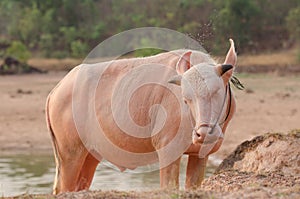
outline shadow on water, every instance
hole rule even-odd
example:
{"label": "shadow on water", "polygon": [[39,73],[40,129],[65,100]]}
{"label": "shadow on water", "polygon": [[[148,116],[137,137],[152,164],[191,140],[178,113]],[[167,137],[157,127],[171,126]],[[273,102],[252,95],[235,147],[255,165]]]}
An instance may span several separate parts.
{"label": "shadow on water", "polygon": [[[4,156],[0,158],[0,196],[13,196],[28,193],[51,193],[55,171],[54,159],[52,155],[15,155],[11,156]],[[159,171],[145,172],[136,173],[130,172],[125,172],[123,173],[108,166],[108,163],[99,164],[91,187],[92,190],[107,190],[111,189],[120,190],[142,190],[159,189]],[[180,180],[181,188],[183,188],[185,175],[186,162],[186,158],[183,158],[180,174]],[[210,164],[207,169],[206,176],[210,176],[214,171],[216,167]]]}

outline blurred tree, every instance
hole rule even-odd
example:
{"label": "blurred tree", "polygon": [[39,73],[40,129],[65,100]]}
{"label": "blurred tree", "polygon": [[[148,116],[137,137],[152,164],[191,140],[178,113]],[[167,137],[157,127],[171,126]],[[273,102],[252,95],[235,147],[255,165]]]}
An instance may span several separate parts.
{"label": "blurred tree", "polygon": [[215,51],[220,52],[224,52],[225,49],[224,46],[220,46],[219,44],[227,44],[228,38],[234,38],[238,46],[250,46],[253,42],[252,40],[255,33],[256,32],[252,30],[259,30],[261,25],[259,22],[259,20],[261,13],[261,11],[254,0],[219,0],[214,3],[219,10],[218,16],[216,18],[213,25],[213,29],[216,39]]}
{"label": "blurred tree", "polygon": [[10,44],[12,45],[6,50],[5,56],[8,57],[12,57],[23,63],[26,63],[29,58],[31,57],[31,53],[30,52],[27,48],[22,42],[18,41],[14,41]]}
{"label": "blurred tree", "polygon": [[287,24],[287,28],[292,39],[296,40],[296,41],[300,42],[300,4],[299,7],[294,8],[290,10],[287,17],[286,18]]}
{"label": "blurred tree", "polygon": [[11,43],[3,40],[19,40],[30,50],[41,55],[50,57],[77,56],[82,55],[84,51],[89,50],[108,37],[119,32],[133,28],[151,26],[170,28],[193,36],[210,51],[223,53],[228,44],[227,39],[232,36],[236,41],[239,51],[246,52],[253,52],[271,49],[281,49],[289,38],[297,38],[299,34],[299,13],[300,0],[215,0],[133,0],[33,0],[0,0],[0,45]]}
{"label": "blurred tree", "polygon": [[76,40],[71,42],[71,55],[72,57],[81,58],[87,55],[88,51],[88,47],[87,44],[84,43],[79,40]]}
{"label": "blurred tree", "polygon": [[297,59],[300,64],[300,2],[298,6],[299,7],[294,8],[290,10],[287,17],[286,18],[287,26],[288,32],[289,30],[290,37],[292,41],[297,41],[292,43],[296,43],[297,47]]}

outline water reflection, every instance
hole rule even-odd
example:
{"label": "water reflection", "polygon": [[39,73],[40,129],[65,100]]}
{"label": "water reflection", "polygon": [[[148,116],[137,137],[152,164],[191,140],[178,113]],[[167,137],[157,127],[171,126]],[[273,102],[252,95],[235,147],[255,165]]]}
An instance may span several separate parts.
{"label": "water reflection", "polygon": [[0,162],[0,195],[6,196],[10,196],[25,193],[50,193],[53,179],[53,175],[55,171],[54,166],[54,161],[51,155],[18,155],[14,156],[1,157]]}
{"label": "water reflection", "polygon": [[[0,157],[0,196],[13,196],[25,193],[51,193],[55,170],[54,160],[52,155],[16,155],[12,156]],[[159,171],[155,171],[143,173],[126,172],[122,173],[110,167],[109,164],[104,162],[98,166],[91,188],[93,190],[106,190],[110,189],[123,190],[146,190],[159,188]],[[187,158],[183,158],[180,175],[180,183],[182,187],[184,184],[186,163]],[[214,170],[215,166],[209,166],[207,170],[207,175],[211,175]]]}

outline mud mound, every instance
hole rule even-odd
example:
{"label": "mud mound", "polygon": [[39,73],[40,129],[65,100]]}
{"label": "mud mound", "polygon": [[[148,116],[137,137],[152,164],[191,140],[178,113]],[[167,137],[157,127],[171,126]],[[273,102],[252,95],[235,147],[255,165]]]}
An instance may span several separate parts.
{"label": "mud mound", "polygon": [[224,171],[232,170],[236,170],[242,172],[253,172],[257,174],[265,173],[270,172],[278,172],[284,175],[300,175],[300,130],[295,130],[287,134],[267,134],[260,136],[256,137],[250,141],[246,141],[237,147],[237,149],[223,161],[215,173],[220,173]]}
{"label": "mud mound", "polygon": [[300,198],[300,130],[295,130],[287,134],[268,134],[256,137],[250,141],[247,141],[238,146],[235,151],[224,160],[216,171],[216,174],[205,180],[202,185],[202,189],[212,191],[226,198]]}

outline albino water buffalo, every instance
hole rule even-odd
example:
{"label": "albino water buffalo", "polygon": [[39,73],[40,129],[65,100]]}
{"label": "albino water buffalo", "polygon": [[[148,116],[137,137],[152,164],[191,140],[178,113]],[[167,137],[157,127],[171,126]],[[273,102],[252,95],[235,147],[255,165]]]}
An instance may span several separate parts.
{"label": "albino water buffalo", "polygon": [[186,49],[167,52],[150,57],[140,58],[122,59],[94,64],[81,64],[68,73],[50,93],[46,103],[46,118],[52,139],[56,162],[56,173],[54,185],[54,194],[70,191],[77,191],[89,188],[97,165],[103,158],[118,167],[121,171],[151,164],[158,162],[160,171],[160,182],[161,188],[179,188],[179,170],[181,155],[189,155],[186,176],[185,188],[189,189],[198,187],[203,179],[208,155],[218,150],[221,145],[223,135],[235,111],[235,100],[230,88],[229,81],[232,75],[237,59],[234,42],[230,40],[231,46],[223,64],[218,64],[206,53]]}

